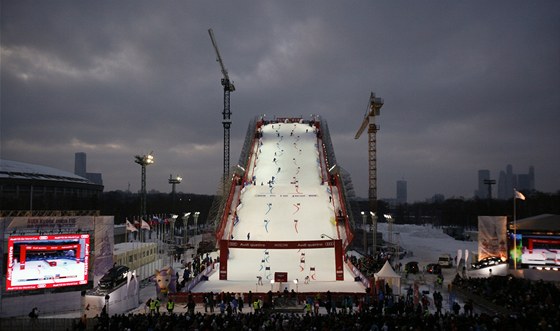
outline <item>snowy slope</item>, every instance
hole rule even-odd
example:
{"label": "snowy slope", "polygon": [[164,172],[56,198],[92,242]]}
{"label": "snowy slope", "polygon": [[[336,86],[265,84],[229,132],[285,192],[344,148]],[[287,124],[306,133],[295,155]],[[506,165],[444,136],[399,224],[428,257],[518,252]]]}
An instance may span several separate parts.
{"label": "snowy slope", "polygon": [[[241,203],[237,208],[237,219],[232,234],[235,240],[286,241],[325,240],[329,237],[337,238],[334,209],[329,188],[321,177],[318,143],[315,129],[307,124],[295,123],[266,124],[262,128],[262,137],[253,155],[257,159],[250,162],[248,179],[254,183],[244,187],[240,197]],[[334,249],[330,248],[300,250],[296,249],[238,249],[232,248],[229,253],[227,281],[219,281],[217,274],[212,275],[210,281],[196,287],[197,291],[211,287],[241,286],[248,290],[254,290],[257,276],[262,277],[264,283],[268,286],[275,272],[287,272],[290,284],[283,284],[290,289],[295,287],[293,280],[298,279],[301,286],[307,286],[307,290],[321,290],[346,288],[350,291],[364,291],[361,283],[354,281],[354,276],[346,269],[343,281],[335,281]],[[310,276],[310,284],[304,285],[303,281],[306,276]]]}

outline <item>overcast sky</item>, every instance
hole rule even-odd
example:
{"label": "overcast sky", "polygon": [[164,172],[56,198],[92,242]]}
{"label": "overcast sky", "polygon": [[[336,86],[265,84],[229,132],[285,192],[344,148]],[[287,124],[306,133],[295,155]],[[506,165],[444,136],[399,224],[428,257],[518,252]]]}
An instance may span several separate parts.
{"label": "overcast sky", "polygon": [[378,119],[378,197],[395,198],[397,180],[408,180],[408,202],[423,200],[437,194],[470,198],[477,187],[477,170],[490,169],[492,178],[498,179],[499,171],[511,164],[515,173],[527,173],[530,165],[535,166],[537,190],[548,192],[560,190],[560,1],[263,1],[41,1],[1,0],[1,158],[49,166],[74,172],[74,152],[87,152],[87,172],[102,172],[105,190],[140,190],[140,167],[133,162],[134,155],[152,152],[157,162],[147,168],[147,188],[169,193],[169,174],[183,176],[177,191],[214,195],[223,170],[223,93],[220,70],[207,30],[213,28],[224,61],[237,90],[231,94],[231,164],[236,165],[250,119],[265,113],[267,117],[320,115],[328,123],[338,163],[351,174],[358,196],[367,197],[368,175],[367,131],[359,140],[353,139],[362,122],[371,90],[385,102]]}

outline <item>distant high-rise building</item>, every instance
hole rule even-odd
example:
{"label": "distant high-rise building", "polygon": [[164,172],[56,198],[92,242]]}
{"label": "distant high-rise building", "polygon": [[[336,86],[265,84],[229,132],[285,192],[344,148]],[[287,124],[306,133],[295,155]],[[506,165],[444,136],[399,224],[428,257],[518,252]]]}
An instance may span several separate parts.
{"label": "distant high-rise building", "polygon": [[535,173],[534,168],[535,167],[531,166],[529,168],[529,182],[530,186],[529,189],[533,191],[535,190]]}
{"label": "distant high-rise building", "polygon": [[530,186],[529,174],[518,174],[517,177],[517,185],[516,189],[521,191],[521,190],[525,191],[529,190]]}
{"label": "distant high-rise building", "polygon": [[91,182],[99,185],[103,185],[102,174],[100,173],[87,173],[87,157],[86,153],[82,152],[76,152],[75,155],[75,168],[74,173],[79,176],[83,177],[87,179]]}
{"label": "distant high-rise building", "polygon": [[75,154],[75,168],[74,173],[79,176],[84,177],[85,177],[87,172],[86,168],[87,162],[87,157],[86,153],[82,152],[78,152],[76,153]]}
{"label": "distant high-rise building", "polygon": [[528,174],[517,174],[513,173],[512,165],[507,165],[506,171],[500,171],[500,174],[498,184],[498,199],[502,199],[505,200],[513,198],[513,192],[514,188],[518,190],[522,190],[529,191],[535,190],[535,174],[534,167],[530,165]]}
{"label": "distant high-rise building", "polygon": [[397,185],[396,190],[396,200],[397,204],[406,204],[407,202],[407,181],[403,180],[398,180],[396,184]]}
{"label": "distant high-rise building", "polygon": [[488,170],[482,169],[484,170],[478,170],[478,188],[475,192],[475,196],[480,199],[487,199],[488,197],[488,188],[486,183],[485,185],[485,180],[490,180],[490,171]]}
{"label": "distant high-rise building", "polygon": [[526,174],[518,174],[517,177],[517,188],[518,190],[531,191],[535,189],[534,169],[533,165],[529,167],[529,172]]}

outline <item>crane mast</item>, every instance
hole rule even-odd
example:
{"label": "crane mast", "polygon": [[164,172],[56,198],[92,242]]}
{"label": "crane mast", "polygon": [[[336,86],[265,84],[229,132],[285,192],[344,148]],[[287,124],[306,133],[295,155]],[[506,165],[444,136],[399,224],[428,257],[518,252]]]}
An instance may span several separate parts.
{"label": "crane mast", "polygon": [[230,93],[236,90],[232,81],[230,81],[229,75],[221,57],[214,34],[212,29],[207,29],[216,54],[216,61],[220,64],[222,75],[221,84],[224,89],[224,95],[223,102],[224,106],[222,114],[223,118],[222,122],[224,130],[224,144],[223,167],[223,182],[224,184],[229,177],[230,161],[230,133],[231,121],[230,98]]}
{"label": "crane mast", "polygon": [[355,139],[358,139],[367,127],[368,135],[368,150],[369,172],[369,187],[368,194],[370,211],[375,214],[377,213],[377,170],[376,139],[376,134],[379,129],[375,122],[375,117],[380,115],[380,110],[384,102],[382,98],[377,98],[373,92],[370,95],[367,109],[362,123],[355,136]]}

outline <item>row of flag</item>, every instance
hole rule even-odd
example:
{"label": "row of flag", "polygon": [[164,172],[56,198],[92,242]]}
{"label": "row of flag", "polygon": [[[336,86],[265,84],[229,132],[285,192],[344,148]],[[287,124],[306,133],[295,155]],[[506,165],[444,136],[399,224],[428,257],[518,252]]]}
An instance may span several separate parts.
{"label": "row of flag", "polygon": [[127,231],[135,232],[138,231],[138,228],[142,229],[151,230],[152,226],[156,226],[159,224],[169,224],[169,220],[166,218],[161,217],[157,216],[153,216],[151,220],[147,222],[143,219],[138,220],[134,220],[134,224],[132,224],[126,217],[126,227]]}
{"label": "row of flag", "polygon": [[[135,232],[138,231],[138,228],[134,225],[127,219],[126,220],[126,227],[127,231]],[[149,224],[145,221],[142,218],[140,228],[143,229],[151,230],[151,228]],[[140,224],[137,220],[135,223],[139,223]]]}
{"label": "row of flag", "polygon": [[[126,222],[126,227],[127,231],[135,232],[139,230],[137,226],[139,225],[141,230],[142,229],[151,230],[151,228],[150,224],[143,219],[142,218],[140,222],[136,220],[134,221],[135,225],[132,224],[127,217]],[[154,216],[150,222],[152,226],[154,226],[161,223],[168,224],[169,222],[167,218],[157,217],[159,216]],[[515,189],[514,190],[514,199],[526,200],[524,199],[526,199],[524,195],[520,192]],[[297,228],[296,231],[297,233]]]}

